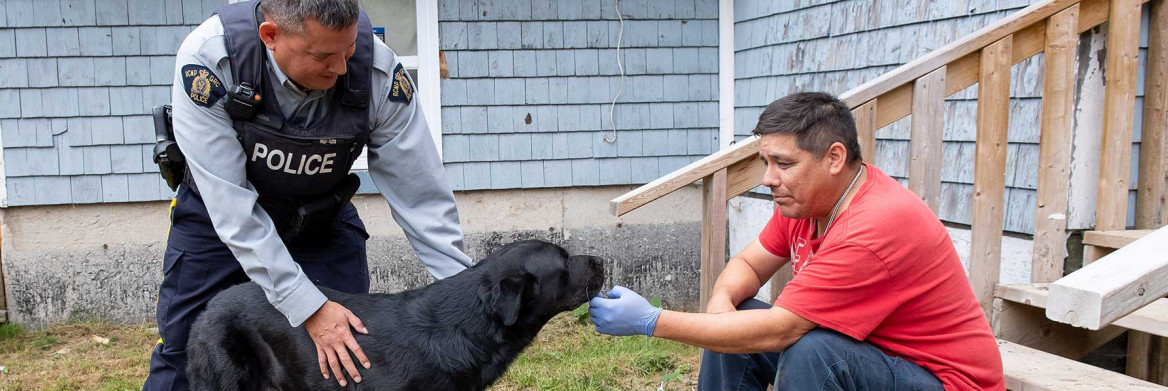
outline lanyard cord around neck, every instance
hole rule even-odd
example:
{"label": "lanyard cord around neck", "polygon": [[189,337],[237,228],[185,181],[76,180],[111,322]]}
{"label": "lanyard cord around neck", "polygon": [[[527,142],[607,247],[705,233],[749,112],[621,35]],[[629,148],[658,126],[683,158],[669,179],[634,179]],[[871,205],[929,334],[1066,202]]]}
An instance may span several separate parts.
{"label": "lanyard cord around neck", "polygon": [[861,164],[861,168],[851,182],[843,194],[839,199],[833,209],[829,218],[829,220],[821,236],[826,234],[830,228],[837,216],[840,208],[848,195],[852,190],[859,178],[865,171],[865,167]]}

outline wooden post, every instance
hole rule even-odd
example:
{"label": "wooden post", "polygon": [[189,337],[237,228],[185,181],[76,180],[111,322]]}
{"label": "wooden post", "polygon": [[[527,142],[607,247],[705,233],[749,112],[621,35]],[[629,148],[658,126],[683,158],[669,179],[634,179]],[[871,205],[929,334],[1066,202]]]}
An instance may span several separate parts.
{"label": "wooden post", "polygon": [[987,319],[991,318],[994,288],[999,280],[1002,231],[1003,227],[1006,158],[1012,43],[1012,34],[983,48],[980,55],[977,121],[971,242],[972,246],[969,271],[972,287]]}
{"label": "wooden post", "polygon": [[723,168],[704,178],[703,183],[702,232],[700,293],[700,310],[704,313],[713,286],[725,266],[727,246],[727,170]]}
{"label": "wooden post", "polygon": [[1063,276],[1064,259],[1067,255],[1066,233],[1070,154],[1075,68],[1075,52],[1078,36],[1078,4],[1051,17],[1046,25],[1046,41],[1044,53],[1044,83],[1041,119],[1041,132],[1036,205],[1034,246],[1031,282],[1052,282]]}
{"label": "wooden post", "polygon": [[[1143,123],[1138,182],[1135,228],[1140,229],[1154,229],[1168,224],[1168,156],[1168,101],[1168,5],[1163,1],[1154,1],[1150,4],[1149,33],[1149,42],[1146,71]],[[1134,331],[1129,336],[1128,374],[1163,385],[1168,384],[1168,339]],[[1141,370],[1144,377],[1135,376]]]}
{"label": "wooden post", "polygon": [[875,122],[876,122],[877,100],[874,99],[853,109],[852,113],[856,124],[858,140],[861,148],[861,154],[864,162],[870,164],[874,163],[876,148],[876,139],[875,135],[877,128]]}
{"label": "wooden post", "polygon": [[945,104],[946,66],[942,67],[914,81],[911,128],[909,179],[909,188],[916,193],[935,214],[939,215],[941,188],[941,176]]}
{"label": "wooden post", "polygon": [[[7,323],[8,321],[6,293],[6,285],[4,280],[3,267],[2,263],[3,259],[2,250],[0,250],[0,323]],[[6,212],[6,210],[0,210],[0,248],[2,248],[2,226],[3,216]]]}
{"label": "wooden post", "polygon": [[1154,229],[1168,224],[1168,157],[1164,156],[1168,153],[1168,5],[1163,1],[1155,1],[1150,4],[1149,39],[1146,74],[1143,123],[1136,211],[1136,229]]}
{"label": "wooden post", "polygon": [[778,298],[786,284],[793,278],[793,275],[791,263],[788,263],[775,272],[770,281],[771,285],[770,289],[771,305]]}
{"label": "wooden post", "polygon": [[[1121,230],[1126,228],[1134,107],[1136,81],[1138,69],[1138,45],[1140,24],[1141,2],[1137,0],[1111,0],[1109,12],[1109,28],[1107,45],[1104,101],[1103,132],[1095,226],[1095,230]],[[1150,338],[1134,331],[1129,334],[1127,373],[1133,377],[1146,378]]]}
{"label": "wooden post", "polygon": [[1129,184],[1135,92],[1135,86],[1138,68],[1138,44],[1140,24],[1141,3],[1137,0],[1111,0],[1106,60],[1106,83],[1104,97],[1103,133],[1095,230],[1120,230],[1126,228],[1127,206]]}
{"label": "wooden post", "polygon": [[1153,339],[1153,335],[1146,333],[1133,330],[1128,330],[1128,355],[1125,361],[1125,373],[1129,376],[1139,379],[1149,380],[1150,364],[1150,349]]}

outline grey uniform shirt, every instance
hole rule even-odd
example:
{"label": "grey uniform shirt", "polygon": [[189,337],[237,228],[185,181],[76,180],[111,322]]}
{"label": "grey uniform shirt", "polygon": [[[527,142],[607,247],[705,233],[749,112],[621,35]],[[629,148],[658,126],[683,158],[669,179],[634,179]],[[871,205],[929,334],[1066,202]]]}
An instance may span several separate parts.
{"label": "grey uniform shirt", "polygon": [[[175,136],[201,194],[218,237],[226,244],[250,279],[262,287],[270,303],[287,317],[292,326],[298,326],[328,300],[293,260],[268,214],[256,202],[259,195],[246,176],[244,151],[223,105],[225,97],[207,107],[194,103],[185,91],[181,72],[182,66],[193,64],[208,67],[225,87],[233,85],[223,26],[218,16],[212,16],[189,35],[178,50],[172,100]],[[387,99],[394,79],[391,74],[397,64],[394,53],[381,41],[374,39],[371,104],[369,114],[373,130],[368,143],[369,174],[390,206],[393,218],[401,227],[427,270],[436,278],[450,277],[472,264],[462,249],[462,234],[454,198],[416,95],[408,105]],[[303,91],[282,72],[268,54],[269,78],[285,118],[296,123],[322,118],[328,106],[329,91]]]}

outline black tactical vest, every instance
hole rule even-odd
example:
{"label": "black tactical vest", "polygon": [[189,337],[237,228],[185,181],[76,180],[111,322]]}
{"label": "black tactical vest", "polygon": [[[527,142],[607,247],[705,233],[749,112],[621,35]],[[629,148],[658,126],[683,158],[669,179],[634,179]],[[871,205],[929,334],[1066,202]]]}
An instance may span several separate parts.
{"label": "black tactical vest", "polygon": [[[216,10],[225,29],[226,43],[233,79],[236,85],[248,83],[260,93],[262,105],[253,118],[233,118],[233,124],[245,153],[247,179],[259,193],[259,203],[273,219],[282,236],[294,236],[311,230],[304,225],[329,223],[341,205],[330,205],[337,203],[347,204],[357,185],[355,176],[348,172],[367,142],[372,129],[369,119],[369,110],[372,82],[373,38],[371,25],[365,12],[360,12],[355,54],[346,62],[347,73],[339,77],[329,97],[325,116],[300,127],[290,123],[282,115],[274,90],[284,86],[274,86],[266,64],[267,60],[266,48],[259,37],[258,26],[262,21],[257,0],[221,6]],[[347,197],[337,197],[342,193],[349,193]]]}
{"label": "black tactical vest", "polygon": [[260,193],[295,198],[316,197],[325,194],[342,182],[367,141],[371,130],[369,112],[373,50],[372,28],[365,13],[360,14],[355,54],[347,61],[347,73],[341,76],[334,87],[324,118],[300,127],[288,123],[280,110],[274,90],[283,86],[273,86],[266,65],[267,60],[266,49],[258,34],[258,0],[221,6],[217,11],[225,28],[227,50],[235,83],[256,86],[262,97],[262,107],[252,119],[236,119],[233,125],[244,145],[248,179]]}

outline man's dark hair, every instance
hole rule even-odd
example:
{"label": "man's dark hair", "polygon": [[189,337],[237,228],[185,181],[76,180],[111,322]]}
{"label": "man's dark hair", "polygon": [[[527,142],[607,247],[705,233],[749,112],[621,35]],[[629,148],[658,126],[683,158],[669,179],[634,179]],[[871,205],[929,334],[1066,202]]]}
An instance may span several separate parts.
{"label": "man's dark hair", "polygon": [[358,0],[262,0],[261,7],[265,16],[273,19],[280,28],[292,34],[300,35],[304,34],[304,22],[307,18],[311,18],[324,27],[335,31],[347,28],[357,23],[359,14]]}
{"label": "man's dark hair", "polygon": [[838,142],[845,147],[849,156],[848,165],[860,163],[862,159],[854,119],[848,107],[832,95],[821,92],[801,92],[786,96],[769,104],[762,113],[753,134],[759,136],[770,134],[779,134],[794,135],[799,148],[808,151],[817,159],[821,159],[833,143]]}

